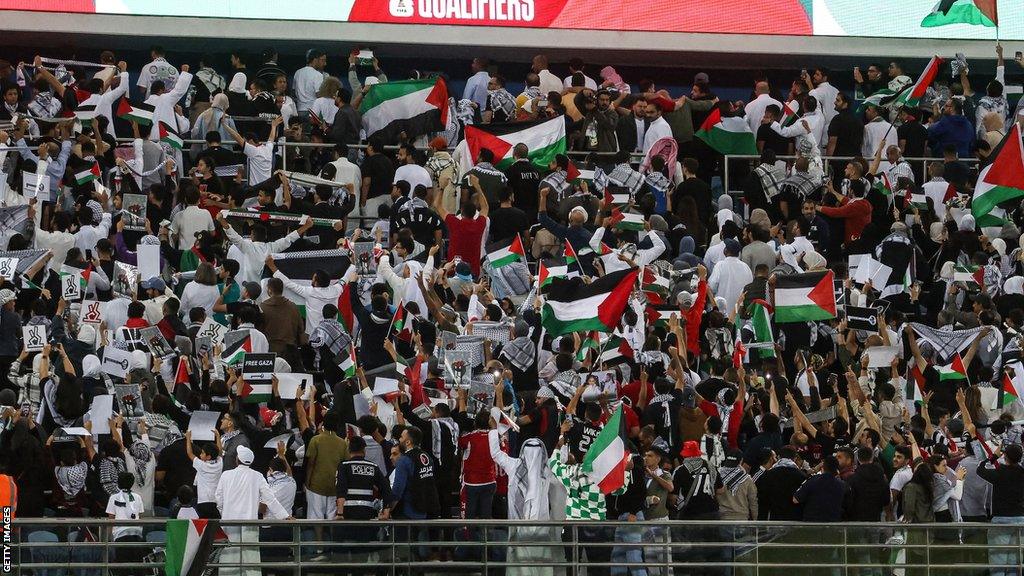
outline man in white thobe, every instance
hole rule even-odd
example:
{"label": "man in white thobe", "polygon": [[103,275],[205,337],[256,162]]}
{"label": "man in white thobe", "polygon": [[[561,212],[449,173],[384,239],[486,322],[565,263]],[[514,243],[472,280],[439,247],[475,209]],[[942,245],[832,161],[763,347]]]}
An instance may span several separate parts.
{"label": "man in white thobe", "polygon": [[[278,519],[290,518],[290,514],[281,504],[275,496],[264,476],[250,468],[255,455],[247,446],[238,446],[236,450],[238,466],[222,474],[215,493],[216,502],[223,520],[258,520],[260,504],[264,504],[267,510],[266,515],[271,518]],[[256,567],[240,568],[219,568],[220,576],[260,576],[260,554],[258,546],[249,547],[231,546],[225,549],[221,557],[221,562],[231,564],[245,561]],[[248,542],[259,543],[259,527],[254,525],[243,527],[224,527],[229,540],[235,543]]]}
{"label": "man in white thobe", "polygon": [[646,106],[646,114],[649,122],[644,138],[642,150],[645,156],[659,139],[672,137],[672,132],[671,127],[663,117],[663,110],[656,102],[648,102]]}
{"label": "man in white thobe", "polygon": [[770,85],[766,82],[758,82],[755,86],[755,90],[756,98],[745,106],[745,118],[755,136],[762,122],[766,108],[770,105],[774,105],[782,108],[782,103],[770,96]]}
{"label": "man in white thobe", "polygon": [[708,281],[708,286],[715,296],[720,297],[724,300],[725,308],[721,310],[725,315],[729,313],[738,300],[745,287],[753,281],[753,275],[748,265],[738,258],[740,251],[740,243],[734,239],[726,239],[724,243],[724,252],[725,258],[716,265]]}

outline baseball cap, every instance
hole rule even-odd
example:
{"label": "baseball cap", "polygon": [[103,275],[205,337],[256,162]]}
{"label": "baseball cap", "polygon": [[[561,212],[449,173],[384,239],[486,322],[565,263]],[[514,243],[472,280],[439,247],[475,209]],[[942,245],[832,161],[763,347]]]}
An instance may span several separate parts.
{"label": "baseball cap", "polygon": [[709,78],[708,74],[703,72],[698,72],[694,77],[694,83],[702,83],[706,84],[709,83]]}
{"label": "baseball cap", "polygon": [[149,290],[149,289],[156,290],[160,292],[165,291],[167,286],[163,279],[159,277],[153,277],[141,283],[141,288]]}
{"label": "baseball cap", "polygon": [[257,282],[252,281],[242,282],[242,286],[249,296],[249,298],[253,300],[258,299],[262,292],[261,285]]}

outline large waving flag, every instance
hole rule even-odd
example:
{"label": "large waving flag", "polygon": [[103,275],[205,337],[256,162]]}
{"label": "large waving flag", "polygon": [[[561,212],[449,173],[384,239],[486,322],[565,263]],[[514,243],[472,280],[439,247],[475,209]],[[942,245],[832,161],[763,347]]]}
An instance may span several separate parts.
{"label": "large waving flag", "polygon": [[1024,196],[1024,146],[1022,142],[1020,124],[1014,123],[1003,139],[991,154],[992,162],[980,172],[974,192],[971,208],[972,214],[979,222],[1002,202]]}
{"label": "large waving flag", "polygon": [[921,23],[921,27],[935,27],[956,24],[980,25],[987,27],[998,27],[998,21],[997,0],[940,0],[928,15],[927,14]]}
{"label": "large waving flag", "polygon": [[126,98],[122,97],[118,104],[117,113],[118,117],[129,121],[133,121],[141,125],[151,125],[153,120],[154,106],[142,103],[137,104],[133,104]]}
{"label": "large waving flag", "polygon": [[539,168],[546,170],[557,154],[565,153],[566,147],[565,121],[563,115],[552,119],[529,122],[499,123],[465,127],[465,138],[458,146],[460,161],[466,170],[477,163],[480,150],[487,149],[494,154],[496,168],[503,169],[511,165],[514,160],[512,153],[514,146],[521,143],[527,146],[529,160]]}
{"label": "large waving flag", "polygon": [[443,130],[447,122],[449,109],[447,88],[443,80],[439,78],[388,82],[372,85],[360,104],[359,111],[367,138],[377,135],[390,142],[397,141],[400,133],[405,132],[410,139],[435,131]]}
{"label": "large waving flag", "polygon": [[967,381],[968,377],[966,368],[959,353],[956,353],[949,365],[936,367],[941,381]]}
{"label": "large waving flag", "polygon": [[580,277],[564,280],[556,280],[549,286],[547,299],[542,310],[542,325],[553,337],[577,331],[588,331],[610,332],[618,325],[639,276],[639,268],[633,268],[610,273],[586,285]]}
{"label": "large waving flag", "polygon": [[934,55],[915,84],[911,87],[902,91],[896,101],[898,105],[914,108],[918,106],[921,100],[938,74],[940,66],[944,63],[943,59]]}
{"label": "large waving flag", "polygon": [[723,118],[719,109],[715,108],[696,133],[695,136],[723,155],[758,155],[758,152],[754,135],[745,119],[741,117],[727,117]]}
{"label": "large waving flag", "polygon": [[584,457],[583,464],[583,470],[589,477],[601,490],[606,495],[621,489],[626,484],[626,469],[629,457],[624,438],[623,408],[621,404],[597,435]]}
{"label": "large waving flag", "polygon": [[520,236],[518,233],[510,239],[489,244],[486,249],[487,251],[487,260],[493,268],[500,268],[516,262],[526,262],[525,250]]}
{"label": "large waving flag", "polygon": [[172,519],[166,521],[165,576],[199,576],[204,574],[212,552],[214,542],[226,541],[227,537],[216,521],[201,519],[184,520]]}
{"label": "large waving flag", "polygon": [[776,323],[806,322],[832,319],[836,317],[836,304],[834,288],[834,273],[830,270],[822,272],[812,272],[780,276],[777,278],[774,293],[774,318]]}

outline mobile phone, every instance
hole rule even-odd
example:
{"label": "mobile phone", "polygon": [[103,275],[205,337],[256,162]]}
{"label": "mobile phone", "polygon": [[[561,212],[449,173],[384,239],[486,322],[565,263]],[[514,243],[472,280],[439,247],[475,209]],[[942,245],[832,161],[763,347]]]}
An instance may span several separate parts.
{"label": "mobile phone", "polygon": [[806,77],[808,74],[807,69],[802,69],[801,73],[801,77]]}

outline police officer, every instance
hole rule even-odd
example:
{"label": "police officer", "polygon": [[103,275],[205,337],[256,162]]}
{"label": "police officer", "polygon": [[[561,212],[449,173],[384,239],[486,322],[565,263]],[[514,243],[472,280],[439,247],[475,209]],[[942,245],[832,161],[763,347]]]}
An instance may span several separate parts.
{"label": "police officer", "polygon": [[[349,440],[350,459],[340,463],[337,476],[337,507],[336,518],[351,520],[367,520],[377,518],[387,520],[390,516],[390,508],[394,501],[389,483],[382,470],[374,463],[365,459],[366,442],[362,437],[356,436]],[[376,500],[383,502],[383,508],[378,512]]]}
{"label": "police officer", "polygon": [[415,427],[407,427],[402,433],[399,440],[403,453],[396,465],[394,486],[393,487],[394,497],[399,503],[396,507],[401,517],[408,519],[425,519],[438,517],[440,510],[435,464],[435,460],[431,454],[421,448],[423,434],[421,430]]}

